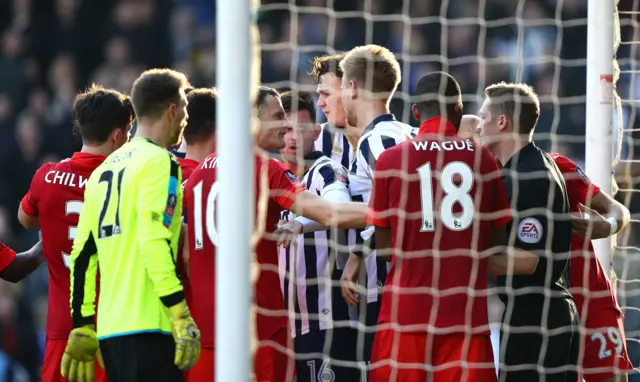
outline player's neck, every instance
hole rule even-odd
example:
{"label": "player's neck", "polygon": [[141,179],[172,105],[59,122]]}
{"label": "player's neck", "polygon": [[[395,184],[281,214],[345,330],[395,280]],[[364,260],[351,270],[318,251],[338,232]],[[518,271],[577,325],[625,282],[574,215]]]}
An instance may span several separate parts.
{"label": "player's neck", "polygon": [[358,112],[358,118],[357,116],[358,124],[356,127],[360,132],[361,135],[363,130],[376,118],[382,115],[391,114],[387,102],[375,101],[364,103]]}
{"label": "player's neck", "polygon": [[352,145],[357,144],[357,143],[362,135],[365,127],[361,127],[351,126],[349,124],[345,123],[344,128],[344,134]]}
{"label": "player's neck", "polygon": [[136,133],[136,137],[145,138],[150,140],[157,145],[165,148],[168,144],[169,138],[169,126],[168,126],[160,120],[157,121],[139,121],[138,126]]}
{"label": "player's neck", "polygon": [[83,144],[82,148],[81,148],[80,152],[88,154],[105,156],[105,157],[109,155],[114,151],[112,146],[105,143],[106,144],[100,145],[91,145]]}
{"label": "player's neck", "polygon": [[524,147],[528,145],[532,140],[529,138],[512,138],[502,142],[496,153],[496,156],[504,166],[510,159],[512,157]]}
{"label": "player's neck", "polygon": [[201,143],[197,143],[192,145],[188,144],[186,146],[186,150],[185,159],[188,159],[200,162],[206,158],[209,155],[215,151],[208,143],[206,144]]}

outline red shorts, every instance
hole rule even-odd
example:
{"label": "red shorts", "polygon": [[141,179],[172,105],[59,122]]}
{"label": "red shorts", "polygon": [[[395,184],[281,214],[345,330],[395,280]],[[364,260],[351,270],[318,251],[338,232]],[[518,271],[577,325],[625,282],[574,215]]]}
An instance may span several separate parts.
{"label": "red shorts", "polygon": [[196,364],[188,373],[188,380],[185,374],[185,382],[196,382],[205,381],[214,382],[215,374],[215,354],[214,349],[206,348],[202,348],[199,360]]}
{"label": "red shorts", "polygon": [[628,357],[622,317],[617,310],[610,308],[598,310],[598,313],[587,318],[586,328],[582,338],[583,348],[582,360],[581,365],[583,369],[583,378],[588,382],[600,382],[632,369],[633,367]]}
{"label": "red shorts", "polygon": [[[386,382],[390,381],[405,382],[422,382],[428,380],[434,382],[468,381],[483,382],[493,382],[497,381],[493,352],[489,335],[481,335],[467,336],[465,342],[465,334],[431,335],[424,333],[404,333],[394,332],[391,328],[376,333],[373,346],[371,368],[369,375],[369,382]],[[427,371],[427,365],[431,367],[434,371]],[[389,360],[394,361],[399,364],[390,364]],[[463,365],[460,361],[472,364]]]}
{"label": "red shorts", "polygon": [[295,358],[287,353],[293,351],[292,341],[286,328],[282,328],[275,333],[269,340],[264,340],[259,343],[255,353],[254,363],[255,382],[288,382],[292,381],[295,374]]}
{"label": "red shorts", "polygon": [[[61,362],[67,343],[67,339],[48,339],[47,337],[43,363],[42,368],[42,382],[67,382],[67,380],[61,376]],[[103,368],[102,369],[97,361],[96,363],[95,378],[95,382],[106,382],[107,378],[106,374]]]}

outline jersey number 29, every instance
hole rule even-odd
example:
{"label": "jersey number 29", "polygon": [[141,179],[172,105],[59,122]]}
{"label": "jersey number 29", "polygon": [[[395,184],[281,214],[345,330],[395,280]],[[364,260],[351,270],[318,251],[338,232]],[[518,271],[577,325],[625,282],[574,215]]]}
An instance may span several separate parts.
{"label": "jersey number 29", "polygon": [[[204,214],[205,218],[204,227],[206,229],[207,235],[210,241],[214,246],[218,246],[218,233],[215,221],[215,203],[219,193],[218,182],[214,182],[211,186],[204,207]],[[194,212],[193,210],[194,225],[193,229],[195,242],[194,250],[198,250],[203,249],[204,245],[203,240],[203,224],[202,220],[203,216],[203,194],[202,196],[203,181],[199,181],[193,188],[193,192]]]}
{"label": "jersey number 29", "polygon": [[[439,208],[440,220],[445,227],[453,231],[461,231],[466,229],[472,224],[475,213],[474,201],[469,193],[474,185],[474,174],[470,167],[464,162],[457,161],[451,162],[444,166],[441,172],[439,183],[444,194],[441,200]],[[422,221],[421,232],[430,232],[435,230],[434,222],[435,218],[433,187],[433,181],[431,163],[427,163],[417,168],[420,182],[421,198]],[[461,205],[461,210],[458,214],[454,215],[453,208],[455,204]],[[459,185],[453,181],[459,178]]]}

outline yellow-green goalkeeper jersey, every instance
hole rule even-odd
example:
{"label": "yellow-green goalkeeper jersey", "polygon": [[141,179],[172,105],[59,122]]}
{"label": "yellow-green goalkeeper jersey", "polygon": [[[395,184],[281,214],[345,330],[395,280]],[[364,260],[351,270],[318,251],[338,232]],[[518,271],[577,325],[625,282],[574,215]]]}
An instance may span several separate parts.
{"label": "yellow-green goalkeeper jersey", "polygon": [[95,281],[99,264],[100,276],[99,302],[97,316],[97,334],[100,339],[146,332],[158,332],[171,333],[170,319],[165,308],[176,304],[184,299],[182,285],[177,275],[175,263],[181,224],[182,206],[181,171],[177,160],[165,149],[144,138],[136,138],[113,153],[93,172],[86,186],[84,206],[81,213],[71,256],[71,308],[74,327],[93,324],[95,312],[96,285]]}

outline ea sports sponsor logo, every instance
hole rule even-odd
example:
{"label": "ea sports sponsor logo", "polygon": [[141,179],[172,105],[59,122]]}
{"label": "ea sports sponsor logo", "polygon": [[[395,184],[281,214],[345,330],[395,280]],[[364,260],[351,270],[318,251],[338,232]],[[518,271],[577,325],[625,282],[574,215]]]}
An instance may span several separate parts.
{"label": "ea sports sponsor logo", "polygon": [[537,219],[533,218],[525,218],[519,223],[518,228],[518,237],[520,241],[527,243],[538,243],[542,238],[543,233],[543,229],[541,223]]}

